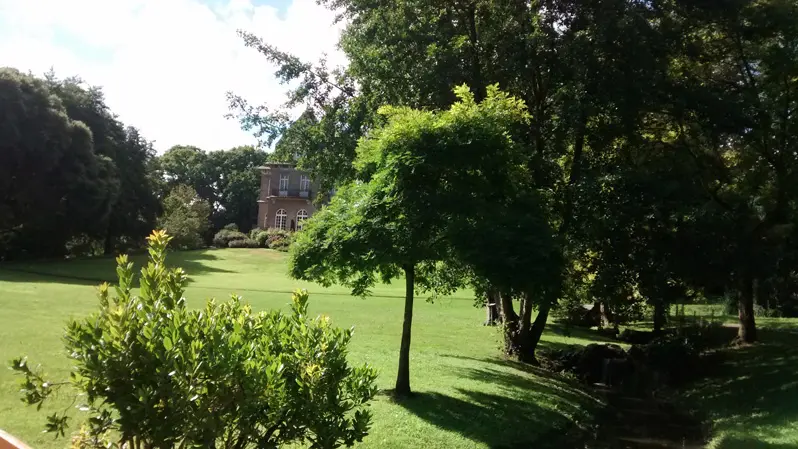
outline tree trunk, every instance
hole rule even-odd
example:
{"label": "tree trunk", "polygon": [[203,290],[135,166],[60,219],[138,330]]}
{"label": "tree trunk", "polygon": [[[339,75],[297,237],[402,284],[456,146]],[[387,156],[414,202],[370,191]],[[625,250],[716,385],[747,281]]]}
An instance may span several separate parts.
{"label": "tree trunk", "polygon": [[552,300],[546,300],[540,307],[536,318],[529,331],[528,337],[525,343],[525,361],[534,363],[536,362],[535,353],[537,347],[539,343],[546,325],[548,316],[552,305]]}
{"label": "tree trunk", "polygon": [[600,311],[600,324],[602,328],[606,328],[608,329],[614,325],[614,321],[611,310],[609,306],[605,300],[603,300],[599,303]]}
{"label": "tree trunk", "polygon": [[494,289],[488,289],[486,296],[486,321],[483,325],[489,326],[493,326],[497,324],[501,321],[500,313],[499,300],[499,293]]}
{"label": "tree trunk", "polygon": [[738,295],[738,311],[739,323],[738,340],[745,343],[754,343],[757,339],[757,333],[754,314],[754,295],[753,280],[750,275],[744,275],[742,281]]}
{"label": "tree trunk", "polygon": [[654,333],[658,334],[662,332],[666,323],[666,314],[665,305],[662,300],[658,300],[654,302],[653,321]]}
{"label": "tree trunk", "polygon": [[103,248],[104,255],[112,255],[114,251],[115,242],[115,238],[111,229],[110,224],[106,231],[104,242],[104,250]]}
{"label": "tree trunk", "polygon": [[509,295],[498,292],[501,317],[503,325],[504,343],[504,351],[506,355],[516,355],[519,351],[518,339],[519,323],[519,317],[514,311],[512,299]]}
{"label": "tree trunk", "polygon": [[403,266],[406,279],[406,291],[403,324],[399,360],[399,364],[395,388],[395,394],[400,397],[406,397],[412,394],[410,387],[409,362],[411,340],[411,335],[413,312],[414,290],[414,281],[415,269],[414,265],[407,264]]}

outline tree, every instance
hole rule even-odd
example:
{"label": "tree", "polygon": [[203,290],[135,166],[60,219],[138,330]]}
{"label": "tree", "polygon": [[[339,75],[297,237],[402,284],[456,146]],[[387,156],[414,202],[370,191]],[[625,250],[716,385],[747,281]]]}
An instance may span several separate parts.
{"label": "tree", "polygon": [[177,184],[163,201],[163,214],[159,219],[159,226],[171,235],[175,245],[181,249],[194,249],[204,246],[202,236],[207,230],[209,226],[210,208],[209,204],[201,198],[197,194],[191,187]]}
{"label": "tree", "polygon": [[112,175],[119,184],[119,189],[114,199],[105,231],[101,237],[106,255],[121,250],[140,247],[149,231],[153,228],[159,207],[155,192],[147,173],[147,167],[155,154],[151,142],[147,141],[135,127],[127,127],[112,113],[107,105],[101,88],[94,86],[87,86],[78,76],[59,80],[52,71],[45,75],[45,81],[50,91],[60,98],[70,118],[84,123],[91,130],[95,153],[106,157],[112,161],[114,168]]}
{"label": "tree", "polygon": [[696,287],[722,286],[738,295],[739,339],[745,343],[757,340],[754,312],[755,283],[778,271],[779,259],[789,252],[794,234],[796,155],[798,142],[791,131],[796,125],[796,97],[794,93],[798,68],[795,45],[798,40],[798,6],[795,2],[763,1],[688,4],[680,2],[664,2],[663,9],[676,51],[670,74],[675,86],[669,107],[670,127],[675,147],[690,157],[701,188],[704,205],[686,216],[695,242],[711,250],[705,255],[695,250],[701,279],[689,278]]}
{"label": "tree", "polygon": [[219,177],[215,182],[220,198],[220,210],[215,213],[213,219],[215,229],[230,223],[236,223],[241,231],[248,232],[257,221],[257,201],[260,195],[261,175],[257,168],[266,163],[267,154],[250,146],[242,146],[223,151],[216,151],[208,154],[209,162],[219,169]]}
{"label": "tree", "polygon": [[[458,2],[326,0],[347,21],[340,44],[351,62],[345,70],[304,62],[244,32],[244,41],[278,65],[278,76],[287,81],[298,80],[299,87],[289,92],[287,106],[307,104],[308,112],[292,123],[287,108],[275,110],[250,107],[237,96],[231,102],[244,126],[272,139],[290,136],[285,146],[299,149],[299,162],[326,174],[335,182],[369,174],[349,170],[357,138],[384,122],[373,111],[381,104],[446,110],[455,99],[449,88],[465,81],[480,101],[494,82],[526,103],[532,116],[527,125],[513,130],[514,141],[526,148],[528,172],[534,186],[549,193],[553,224],[565,263],[560,278],[591,276],[592,290],[606,310],[631,304],[612,303],[612,297],[641,295],[661,312],[664,304],[687,290],[707,294],[725,289],[739,296],[742,341],[755,339],[754,303],[780,284],[778,296],[786,300],[795,272],[787,268],[794,255],[794,154],[790,130],[794,126],[795,3],[781,1],[700,3],[675,1],[633,2],[622,0],[503,2],[476,0]],[[674,252],[673,241],[686,242],[703,251]],[[612,238],[620,239],[630,252],[611,247]],[[656,170],[656,164],[673,164],[674,170]],[[651,215],[663,218],[663,225],[651,225]],[[583,283],[581,279],[566,279],[565,286]],[[637,187],[647,190],[635,198]],[[784,282],[773,282],[773,272]]]}
{"label": "tree", "polygon": [[230,223],[236,223],[241,231],[248,231],[257,220],[257,202],[260,192],[260,175],[256,168],[267,162],[267,154],[250,146],[243,146],[226,150],[207,152],[192,146],[174,146],[158,158],[158,168],[167,186],[186,185],[192,186],[203,199],[212,207],[211,221],[213,230],[217,230]]}
{"label": "tree", "polygon": [[[448,110],[436,113],[408,108],[382,108],[387,124],[373,131],[360,143],[356,162],[357,176],[368,181],[353,181],[341,187],[329,205],[314,215],[295,241],[291,251],[290,274],[296,278],[319,282],[323,285],[338,283],[351,287],[354,294],[364,295],[377,280],[386,282],[403,272],[407,284],[396,394],[402,396],[410,395],[409,361],[414,293],[419,288],[443,294],[458,286],[460,281],[435,274],[451,264],[469,267],[476,273],[507,289],[515,288],[528,295],[521,325],[513,329],[512,341],[529,341],[531,309],[536,294],[548,299],[545,276],[530,276],[534,272],[550,274],[552,268],[557,272],[556,250],[543,208],[534,202],[540,198],[513,182],[522,160],[506,131],[526,118],[523,104],[492,87],[484,101],[478,104],[469,90],[463,86],[456,91],[461,100]],[[519,221],[511,213],[511,208],[525,208],[530,219]],[[529,262],[540,268],[530,269]]]}
{"label": "tree", "polygon": [[112,161],[107,157],[95,153],[90,130],[82,123],[69,118],[62,102],[50,92],[45,82],[13,69],[3,68],[0,72],[0,93],[4,118],[0,141],[0,237],[3,257],[40,256],[56,256],[65,254],[67,241],[82,234],[96,237],[103,236],[119,187]]}

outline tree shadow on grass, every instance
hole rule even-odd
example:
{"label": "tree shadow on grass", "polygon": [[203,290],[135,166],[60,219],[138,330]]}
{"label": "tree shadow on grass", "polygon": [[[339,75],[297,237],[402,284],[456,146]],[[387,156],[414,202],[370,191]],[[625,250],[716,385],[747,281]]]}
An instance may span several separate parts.
{"label": "tree shadow on grass", "polygon": [[724,349],[726,355],[717,370],[717,374],[694,385],[685,396],[690,401],[709,414],[715,424],[713,433],[724,435],[720,448],[778,448],[791,446],[767,443],[764,438],[782,438],[786,432],[798,441],[798,380],[798,329],[759,329],[761,343],[745,347]]}
{"label": "tree shadow on grass", "polygon": [[[71,260],[50,260],[27,262],[16,262],[0,264],[0,281],[30,283],[50,283],[95,286],[104,282],[117,283],[115,257],[109,256],[96,257]],[[168,265],[172,267],[182,267],[188,275],[190,284],[194,276],[210,273],[233,273],[233,271],[211,266],[204,262],[217,260],[218,256],[214,255],[211,250],[195,250],[189,251],[172,252],[168,256]],[[130,254],[130,259],[134,264],[134,287],[138,287],[138,279],[141,267],[147,264],[147,253]]]}
{"label": "tree shadow on grass", "polygon": [[[546,324],[546,333],[552,334],[563,337],[580,339],[598,343],[613,343],[617,344],[621,342],[609,336],[592,329],[581,327],[565,325],[565,324],[555,322]],[[541,340],[541,345],[544,345],[545,340]]]}
{"label": "tree shadow on grass", "polygon": [[773,443],[745,437],[728,437],[713,446],[722,449],[796,449],[796,444],[786,443]]}
{"label": "tree shadow on grass", "polygon": [[436,426],[456,432],[469,439],[483,443],[492,448],[550,448],[569,447],[566,442],[582,431],[579,424],[588,421],[587,417],[602,404],[578,386],[540,368],[519,365],[499,359],[478,359],[456,356],[450,358],[472,361],[475,367],[452,367],[457,377],[467,380],[475,388],[457,388],[452,395],[435,392],[420,393],[408,399],[400,400],[398,404],[422,419]]}

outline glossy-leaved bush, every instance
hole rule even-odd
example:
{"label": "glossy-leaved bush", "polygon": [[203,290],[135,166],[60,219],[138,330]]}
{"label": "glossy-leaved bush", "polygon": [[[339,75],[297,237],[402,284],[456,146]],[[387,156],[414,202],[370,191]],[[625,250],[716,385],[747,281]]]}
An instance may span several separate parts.
{"label": "glossy-leaved bush", "polygon": [[[74,388],[90,416],[82,430],[81,440],[106,447],[110,438],[113,447],[158,448],[189,447],[222,448],[276,448],[288,443],[301,443],[317,449],[349,446],[366,436],[372,419],[366,404],[374,396],[376,373],[370,366],[351,367],[345,358],[353,330],[336,329],[325,316],[309,318],[307,291],[294,292],[289,314],[276,311],[256,313],[237,296],[226,302],[208,301],[203,309],[188,309],[183,295],[188,276],[182,269],[166,267],[166,250],[170,237],[158,230],[149,237],[149,263],[141,270],[138,293],[134,291],[133,263],[124,255],[117,258],[118,286],[100,285],[99,290],[100,310],[86,318],[68,323],[65,339],[67,351],[75,366],[68,383],[48,383],[38,369],[31,369],[24,358],[13,361],[13,368],[24,375],[24,401],[39,405],[60,387]],[[48,419],[48,430],[65,434],[67,415],[53,414]]]}

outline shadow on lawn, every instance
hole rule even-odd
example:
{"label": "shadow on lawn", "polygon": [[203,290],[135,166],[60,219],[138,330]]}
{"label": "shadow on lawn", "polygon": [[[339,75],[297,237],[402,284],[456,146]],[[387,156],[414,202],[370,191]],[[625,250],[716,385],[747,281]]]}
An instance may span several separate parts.
{"label": "shadow on lawn", "polygon": [[[614,343],[616,344],[623,343],[607,335],[592,329],[581,327],[565,325],[558,322],[546,324],[546,333],[564,337],[581,339],[599,343]],[[540,344],[545,348],[546,341],[542,340]]]}
{"label": "shadow on lawn", "polygon": [[473,361],[476,368],[454,368],[459,377],[493,387],[490,392],[458,388],[453,396],[434,392],[420,393],[408,399],[402,400],[397,403],[417,416],[439,427],[457,432],[467,438],[484,443],[489,447],[498,449],[571,447],[565,441],[571,438],[579,431],[576,421],[581,421],[584,415],[600,405],[597,400],[577,387],[544,370],[499,359],[474,359],[466,357],[449,356],[456,359]]}
{"label": "shadow on lawn", "polygon": [[[103,282],[117,283],[115,257],[105,256],[91,258],[68,260],[53,260],[29,262],[17,262],[0,264],[0,281],[11,282],[38,282],[95,286]],[[195,250],[169,253],[167,262],[170,267],[182,267],[189,276],[189,284],[194,276],[206,273],[231,273],[234,271],[208,266],[205,262],[219,259],[208,250]],[[129,255],[133,263],[135,276],[134,287],[138,287],[138,279],[141,267],[147,263],[147,255],[143,253]]]}
{"label": "shadow on lawn", "polygon": [[761,343],[740,348],[723,350],[728,353],[718,370],[717,375],[706,379],[693,387],[686,395],[687,399],[709,414],[715,424],[713,434],[724,435],[718,447],[726,449],[750,448],[755,449],[796,447],[796,445],[772,444],[761,440],[768,438],[781,439],[790,431],[790,437],[798,440],[798,429],[794,426],[798,419],[798,329],[759,329]]}

